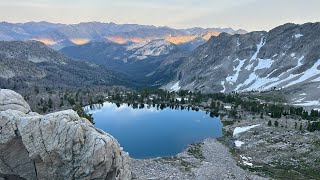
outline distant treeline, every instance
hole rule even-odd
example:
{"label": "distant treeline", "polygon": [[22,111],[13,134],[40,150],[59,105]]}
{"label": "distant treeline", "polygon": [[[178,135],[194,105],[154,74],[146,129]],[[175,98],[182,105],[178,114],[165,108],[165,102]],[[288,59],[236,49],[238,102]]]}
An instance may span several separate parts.
{"label": "distant treeline", "polygon": [[295,107],[276,102],[272,103],[268,102],[262,102],[261,100],[249,98],[243,94],[233,93],[228,94],[220,93],[214,93],[204,94],[200,92],[183,91],[175,92],[171,92],[159,89],[153,90],[146,89],[138,92],[115,92],[109,96],[108,101],[119,103],[132,103],[130,104],[138,103],[157,104],[162,107],[176,105],[187,107],[203,107],[213,116],[219,116],[218,112],[221,110],[225,110],[224,105],[227,104],[231,104],[231,108],[228,112],[228,115],[234,118],[241,118],[241,111],[248,111],[260,115],[261,119],[265,115],[272,117],[270,118],[278,119],[282,117],[290,117],[297,119],[309,120],[308,131],[320,130],[320,124],[319,120],[320,116],[320,112],[316,110],[307,111],[301,107]]}

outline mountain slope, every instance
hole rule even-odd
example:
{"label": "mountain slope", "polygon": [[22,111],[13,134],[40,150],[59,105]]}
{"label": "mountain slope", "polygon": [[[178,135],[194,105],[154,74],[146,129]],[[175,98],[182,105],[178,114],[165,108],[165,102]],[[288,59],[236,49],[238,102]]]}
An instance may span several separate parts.
{"label": "mountain slope", "polygon": [[43,43],[32,41],[25,42],[17,41],[8,42],[0,41],[0,83],[1,87],[5,88],[11,84],[17,88],[21,88],[33,86],[64,87],[78,87],[83,86],[106,85],[128,85],[128,84],[123,75],[113,73],[113,72],[97,65],[84,62],[76,61],[66,57],[59,53],[49,48]]}
{"label": "mountain slope", "polygon": [[308,23],[303,25],[287,24],[278,27],[268,32],[254,32],[241,35],[240,34],[232,35],[222,33],[217,37],[213,37],[205,44],[199,47],[179,68],[175,80],[166,86],[167,89],[186,89],[195,91],[214,92],[248,91],[257,90],[263,91],[267,90],[285,88],[311,83],[319,84],[320,80],[320,36],[320,23]]}
{"label": "mountain slope", "polygon": [[97,64],[102,65],[109,69],[120,73],[125,74],[133,80],[138,82],[143,85],[148,86],[159,86],[170,81],[175,73],[176,68],[182,63],[181,58],[187,56],[189,53],[182,50],[174,44],[163,40],[153,40],[155,41],[137,43],[119,44],[108,42],[89,43],[84,45],[68,47],[63,48],[60,52],[71,58],[72,58]]}

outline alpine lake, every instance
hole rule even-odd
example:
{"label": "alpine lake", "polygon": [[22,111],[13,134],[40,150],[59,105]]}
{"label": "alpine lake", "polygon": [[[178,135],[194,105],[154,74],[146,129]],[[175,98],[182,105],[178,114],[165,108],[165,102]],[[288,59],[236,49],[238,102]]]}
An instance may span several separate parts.
{"label": "alpine lake", "polygon": [[139,159],[173,156],[183,151],[188,145],[200,142],[207,138],[217,138],[222,136],[222,124],[219,117],[213,117],[207,112],[200,110],[192,110],[191,108],[177,107],[162,107],[158,105],[147,105],[143,104],[139,105],[119,104],[107,102],[99,105],[86,106],[85,111],[93,115],[95,123],[95,127],[101,129],[110,134],[117,139],[123,149],[128,152],[131,157]]}

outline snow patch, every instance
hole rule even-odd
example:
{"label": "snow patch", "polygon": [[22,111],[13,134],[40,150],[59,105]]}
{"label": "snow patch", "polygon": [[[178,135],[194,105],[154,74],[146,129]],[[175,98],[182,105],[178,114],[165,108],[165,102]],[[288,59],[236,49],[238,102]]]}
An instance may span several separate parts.
{"label": "snow patch", "polygon": [[302,56],[302,57],[298,59],[298,63],[297,67],[299,67],[303,65],[302,61],[304,58],[304,56]]}
{"label": "snow patch", "polygon": [[222,65],[223,64],[219,65],[213,68],[213,70],[220,68]]}
{"label": "snow patch", "polygon": [[271,76],[274,72],[278,70],[279,69],[274,69],[272,72],[267,75],[267,78]]}
{"label": "snow patch", "polygon": [[244,144],[246,144],[244,142],[236,140],[235,142],[234,142],[236,147],[240,147]]}
{"label": "snow patch", "polygon": [[226,79],[227,82],[229,82],[229,84],[232,84],[236,82],[237,80],[242,67],[243,67],[244,63],[246,60],[247,59],[241,60],[239,60],[238,58],[233,62],[239,61],[239,65],[235,68],[236,67],[233,67],[233,71],[237,71],[236,72],[234,75],[230,76],[229,75]]}
{"label": "snow patch", "polygon": [[177,82],[169,89],[176,92],[180,90],[181,88],[179,85],[180,81]]}
{"label": "snow patch", "polygon": [[250,91],[253,90],[262,90],[267,88],[263,87],[267,84],[272,83],[280,79],[278,78],[266,78],[265,77],[261,78],[256,79],[256,81],[249,87],[244,90]]}
{"label": "snow patch", "polygon": [[[291,86],[294,83],[302,82],[303,81],[313,77],[319,73],[320,73],[320,70],[317,70],[317,64],[314,65],[314,67],[306,71],[303,75],[301,74],[291,74],[286,76],[288,77],[284,78],[279,78],[281,77],[285,74],[287,74],[291,71],[296,69],[302,66],[303,64],[302,62],[304,58],[304,56],[302,56],[302,57],[298,59],[297,66],[286,71],[281,74],[277,77],[272,78],[268,78],[278,69],[276,69],[270,73],[265,77],[260,77],[254,72],[251,73],[247,80],[243,83],[238,85],[235,90],[237,91],[238,90],[242,87],[251,86],[241,90],[243,91],[260,90],[267,90],[274,87],[278,86],[278,85],[286,82],[290,83],[288,85],[283,87]],[[269,68],[271,67],[273,62],[275,62],[271,59],[258,59],[259,61],[258,65],[255,67],[254,71],[259,70],[257,69]],[[300,75],[299,81],[289,82]],[[316,82],[320,81],[320,77],[318,78],[313,80],[312,82]]]}
{"label": "snow patch", "polygon": [[311,82],[320,82],[320,77],[316,77],[318,78],[312,80]]}
{"label": "snow patch", "polygon": [[262,124],[258,124],[256,125],[241,127],[236,127],[233,132],[233,136],[235,136],[239,134],[247,131],[253,128],[260,126]]}
{"label": "snow patch", "polygon": [[[256,60],[257,58],[258,53],[259,53],[261,48],[265,45],[266,41],[265,41],[264,37],[262,37],[259,44],[257,44],[257,50],[251,58],[249,62],[253,61],[251,60]],[[254,64],[255,63],[252,63],[248,65],[244,68],[249,71],[250,71]]]}
{"label": "snow patch", "polygon": [[240,46],[241,44],[239,41],[239,37],[237,40],[237,46]]}
{"label": "snow patch", "polygon": [[252,167],[253,165],[253,163],[249,161],[252,161],[252,158],[250,157],[245,157],[244,155],[240,155],[240,157],[244,165]]}
{"label": "snow patch", "polygon": [[254,71],[253,73],[251,73],[247,80],[243,83],[238,85],[235,90],[236,90],[236,91],[240,89],[241,87],[246,86],[250,84],[255,80],[259,78],[255,73]]}
{"label": "snow patch", "polygon": [[260,51],[260,49],[264,46],[266,42],[264,38],[265,37],[262,37],[259,44],[257,44],[257,50],[250,60],[250,61],[258,59],[257,58],[257,56]]}
{"label": "snow patch", "polygon": [[295,104],[293,105],[300,106],[319,106],[320,104],[319,100],[314,100],[316,101],[306,101],[303,103]]}
{"label": "snow patch", "polygon": [[221,85],[223,86],[223,90],[219,91],[222,93],[224,93],[226,91],[225,82],[226,81],[221,81]]}
{"label": "snow patch", "polygon": [[301,34],[295,34],[295,38],[297,39],[301,37],[303,37],[303,35]]}
{"label": "snow patch", "polygon": [[299,79],[292,81],[288,84],[285,86],[283,87],[288,87],[293,85],[296,84],[300,83],[306,80],[315,76],[316,75],[320,74],[320,70],[317,69],[320,64],[320,58],[311,68],[300,74],[299,75],[303,74],[302,75]]}
{"label": "snow patch", "polygon": [[307,97],[302,97],[304,98],[301,98],[295,101],[296,103],[300,103]]}
{"label": "snow patch", "polygon": [[249,71],[250,71],[254,64],[255,63],[252,63],[248,65],[244,68]]}
{"label": "snow patch", "polygon": [[272,65],[274,61],[270,59],[257,59],[259,60],[258,64],[254,69],[254,71],[261,69],[270,68]]}
{"label": "snow patch", "polygon": [[[280,84],[291,80],[292,79],[300,75],[295,74],[297,75],[290,74],[287,78],[281,79],[283,80],[278,81],[279,79],[278,77],[277,80],[274,81],[277,81],[264,87],[264,89],[269,89],[275,87]],[[280,77],[282,75],[278,76]]]}

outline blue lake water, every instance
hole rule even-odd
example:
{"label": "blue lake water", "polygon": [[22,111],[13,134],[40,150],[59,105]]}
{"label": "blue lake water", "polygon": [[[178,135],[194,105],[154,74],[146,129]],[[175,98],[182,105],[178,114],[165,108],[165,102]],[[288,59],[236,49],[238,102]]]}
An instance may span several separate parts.
{"label": "blue lake water", "polygon": [[210,115],[203,111],[195,111],[184,109],[185,110],[166,108],[161,110],[156,107],[147,107],[147,105],[142,109],[134,109],[126,104],[122,104],[118,108],[116,104],[108,103],[104,103],[103,107],[93,110],[88,110],[88,113],[92,113],[95,121],[95,127],[104,130],[116,138],[125,151],[129,152],[130,156],[134,158],[147,158],[171,156],[175,155],[182,151],[190,144],[199,142],[210,137],[214,138],[222,136],[222,125],[219,117],[211,118]]}

